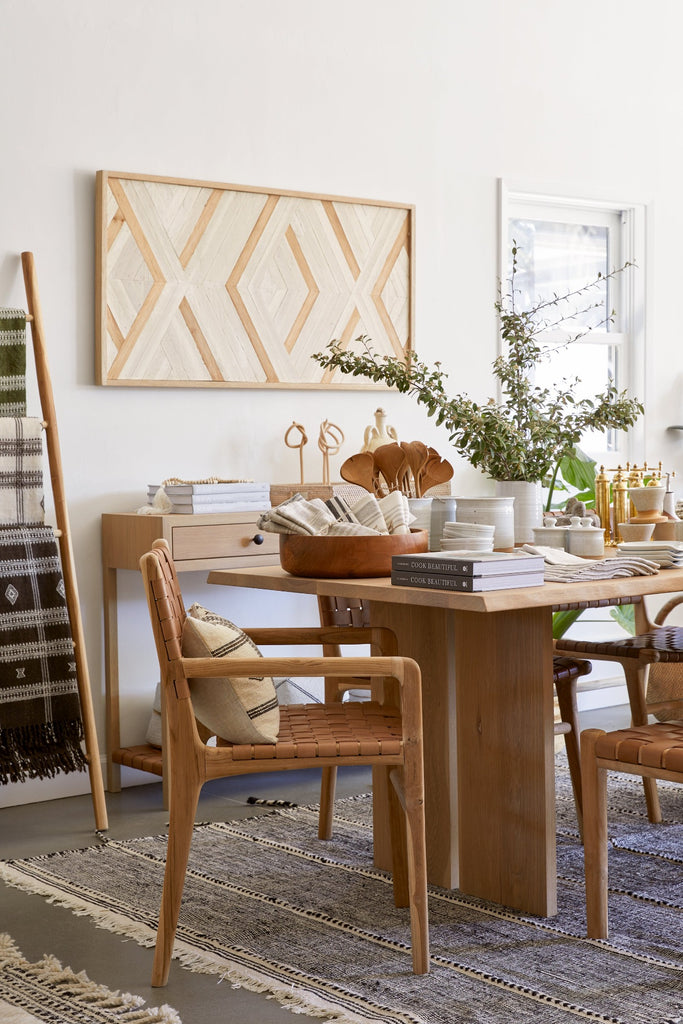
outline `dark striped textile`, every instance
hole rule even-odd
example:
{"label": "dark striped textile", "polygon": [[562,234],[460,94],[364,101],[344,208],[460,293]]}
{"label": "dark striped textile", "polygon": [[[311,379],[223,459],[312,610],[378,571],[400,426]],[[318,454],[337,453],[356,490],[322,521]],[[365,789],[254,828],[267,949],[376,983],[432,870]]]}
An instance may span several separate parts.
{"label": "dark striped textile", "polygon": [[7,308],[0,308],[0,416],[26,416],[26,314],[21,309]]}
{"label": "dark striped textile", "polygon": [[58,772],[80,771],[87,765],[81,746],[83,731],[77,685],[76,664],[58,548],[52,528],[48,526],[0,527],[0,783],[23,781],[27,779],[52,777]]}

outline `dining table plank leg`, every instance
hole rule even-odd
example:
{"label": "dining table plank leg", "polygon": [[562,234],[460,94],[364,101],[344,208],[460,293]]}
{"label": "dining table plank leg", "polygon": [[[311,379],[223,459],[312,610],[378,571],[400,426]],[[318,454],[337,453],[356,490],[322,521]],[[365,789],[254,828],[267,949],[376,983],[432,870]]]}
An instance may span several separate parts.
{"label": "dining table plank leg", "polygon": [[455,651],[460,889],[468,894],[545,917],[557,913],[551,610],[547,608],[514,609],[483,615],[467,611],[455,611]]}
{"label": "dining table plank leg", "polygon": [[[388,626],[396,633],[399,655],[413,658],[421,667],[422,681],[423,725],[425,760],[425,807],[428,880],[432,884],[446,888],[458,888],[455,747],[455,715],[453,617],[450,610],[372,601],[370,605],[371,625]],[[373,776],[374,851],[376,866],[391,870],[391,859],[388,820],[388,795],[384,790],[385,782],[377,771]]]}

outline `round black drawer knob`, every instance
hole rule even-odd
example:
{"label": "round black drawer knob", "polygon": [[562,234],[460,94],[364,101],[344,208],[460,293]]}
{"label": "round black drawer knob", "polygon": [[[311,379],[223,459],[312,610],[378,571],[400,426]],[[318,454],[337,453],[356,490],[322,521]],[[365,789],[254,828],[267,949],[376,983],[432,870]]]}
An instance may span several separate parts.
{"label": "round black drawer knob", "polygon": [[256,534],[252,539],[254,544],[259,545],[263,544],[264,542],[264,538],[262,534]]}

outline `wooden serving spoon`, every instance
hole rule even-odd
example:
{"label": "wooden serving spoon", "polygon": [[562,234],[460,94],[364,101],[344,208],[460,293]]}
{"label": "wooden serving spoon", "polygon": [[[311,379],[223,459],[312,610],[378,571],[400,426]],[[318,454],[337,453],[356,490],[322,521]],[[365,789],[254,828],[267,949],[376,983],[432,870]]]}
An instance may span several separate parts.
{"label": "wooden serving spoon", "polygon": [[449,462],[443,459],[435,449],[429,448],[429,456],[421,474],[420,485],[420,494],[423,495],[431,488],[439,484],[449,481],[453,475],[453,467]]}
{"label": "wooden serving spoon", "polygon": [[412,475],[414,495],[416,497],[421,497],[420,480],[421,474],[429,457],[429,450],[427,445],[419,441],[412,441],[410,442],[400,442],[400,446],[405,454],[409,470]]}
{"label": "wooden serving spoon", "polygon": [[375,465],[384,479],[390,491],[399,489],[401,481],[407,468],[407,460],[404,452],[398,443],[379,446],[372,454]]}
{"label": "wooden serving spoon", "polygon": [[376,472],[374,460],[372,454],[367,452],[362,452],[353,455],[344,462],[340,469],[340,474],[345,481],[362,487],[372,494],[375,494],[375,480]]}

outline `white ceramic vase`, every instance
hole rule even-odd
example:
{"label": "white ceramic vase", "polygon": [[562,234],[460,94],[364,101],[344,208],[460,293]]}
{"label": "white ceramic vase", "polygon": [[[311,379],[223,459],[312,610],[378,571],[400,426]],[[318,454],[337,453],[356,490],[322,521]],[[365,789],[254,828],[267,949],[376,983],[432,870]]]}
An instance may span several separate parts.
{"label": "white ceramic vase", "polygon": [[501,551],[511,551],[514,547],[514,496],[496,496],[470,497],[455,497],[456,506],[455,515],[456,522],[485,524],[494,526],[494,549]]}
{"label": "white ceramic vase", "polygon": [[542,526],[543,510],[541,486],[540,482],[508,481],[496,481],[496,495],[514,498],[514,545],[520,545],[534,542],[533,530]]}

